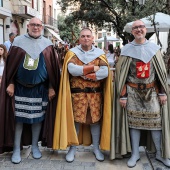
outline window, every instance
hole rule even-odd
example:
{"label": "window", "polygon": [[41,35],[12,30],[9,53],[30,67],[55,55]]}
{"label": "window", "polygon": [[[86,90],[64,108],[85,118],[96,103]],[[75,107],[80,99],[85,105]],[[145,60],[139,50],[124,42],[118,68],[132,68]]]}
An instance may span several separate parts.
{"label": "window", "polygon": [[98,48],[102,49],[102,43],[98,43]]}
{"label": "window", "polygon": [[54,18],[57,19],[57,13],[55,8],[54,11]]}
{"label": "window", "polygon": [[50,4],[49,7],[49,16],[52,17],[52,8]]}
{"label": "window", "polygon": [[102,33],[98,33],[98,38],[102,38]]}
{"label": "window", "polygon": [[103,32],[103,37],[107,36],[106,35],[106,32]]}
{"label": "window", "polygon": [[0,0],[0,7],[4,6],[3,5],[3,0]]}
{"label": "window", "polygon": [[120,46],[120,42],[116,42],[116,47],[119,46]]}

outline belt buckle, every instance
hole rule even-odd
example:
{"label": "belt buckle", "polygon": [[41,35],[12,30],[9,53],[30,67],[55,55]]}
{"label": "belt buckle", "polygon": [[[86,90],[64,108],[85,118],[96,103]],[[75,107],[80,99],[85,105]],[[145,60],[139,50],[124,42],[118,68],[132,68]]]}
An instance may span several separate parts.
{"label": "belt buckle", "polygon": [[91,88],[92,92],[96,93],[95,87],[93,87]]}
{"label": "belt buckle", "polygon": [[145,90],[146,88],[146,84],[140,83],[138,83],[138,90]]}
{"label": "belt buckle", "polygon": [[84,92],[87,93],[89,92],[90,88],[86,87],[85,89],[84,87]]}
{"label": "belt buckle", "polygon": [[86,87],[84,90],[85,93],[91,93],[96,92],[95,89],[96,88],[91,87],[93,88],[89,87]]}

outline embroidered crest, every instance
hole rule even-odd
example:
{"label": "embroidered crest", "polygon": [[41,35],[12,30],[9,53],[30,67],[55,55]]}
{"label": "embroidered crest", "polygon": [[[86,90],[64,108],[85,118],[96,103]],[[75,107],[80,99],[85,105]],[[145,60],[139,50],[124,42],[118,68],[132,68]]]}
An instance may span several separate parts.
{"label": "embroidered crest", "polygon": [[26,53],[23,65],[24,68],[28,70],[36,70],[38,66],[39,61],[39,57],[36,59],[35,60],[33,59]]}
{"label": "embroidered crest", "polygon": [[141,61],[142,62],[136,62],[136,72],[137,78],[148,78],[150,75],[150,62],[146,63],[145,63]]}

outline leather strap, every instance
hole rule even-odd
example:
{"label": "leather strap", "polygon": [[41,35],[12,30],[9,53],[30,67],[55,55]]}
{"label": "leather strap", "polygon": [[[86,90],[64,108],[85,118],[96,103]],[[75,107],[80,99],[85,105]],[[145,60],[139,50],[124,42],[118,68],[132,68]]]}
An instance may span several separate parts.
{"label": "leather strap", "polygon": [[85,89],[77,88],[71,88],[71,93],[81,93],[82,92],[87,93],[91,93],[102,92],[101,88],[99,87],[94,88],[88,87],[83,88]]}
{"label": "leather strap", "polygon": [[36,84],[25,84],[17,80],[15,81],[25,87],[31,88],[43,83],[45,82],[43,82]]}
{"label": "leather strap", "polygon": [[156,86],[156,82],[154,80],[153,82],[148,84],[139,83],[135,84],[137,83],[127,82],[126,84],[130,86],[131,87],[141,90],[143,90],[155,87]]}

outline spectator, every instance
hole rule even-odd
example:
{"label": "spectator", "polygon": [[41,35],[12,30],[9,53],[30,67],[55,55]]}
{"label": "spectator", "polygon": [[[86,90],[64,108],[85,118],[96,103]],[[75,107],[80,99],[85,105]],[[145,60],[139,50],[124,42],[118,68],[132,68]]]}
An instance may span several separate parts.
{"label": "spectator", "polygon": [[3,72],[6,59],[7,55],[7,50],[5,46],[6,45],[0,44],[0,86],[1,88],[1,83]]}
{"label": "spectator", "polygon": [[109,44],[108,49],[108,53],[106,55],[107,58],[110,66],[112,69],[115,64],[115,60],[114,53],[113,45],[111,44]]}
{"label": "spectator", "polygon": [[57,48],[56,48],[59,60],[60,66],[61,67],[62,67],[64,60],[65,50],[64,46],[64,42],[59,42]]}
{"label": "spectator", "polygon": [[5,47],[6,45],[7,51],[8,53],[9,51],[11,46],[14,40],[14,38],[17,36],[13,33],[10,33],[9,36],[9,40],[4,42]]}

